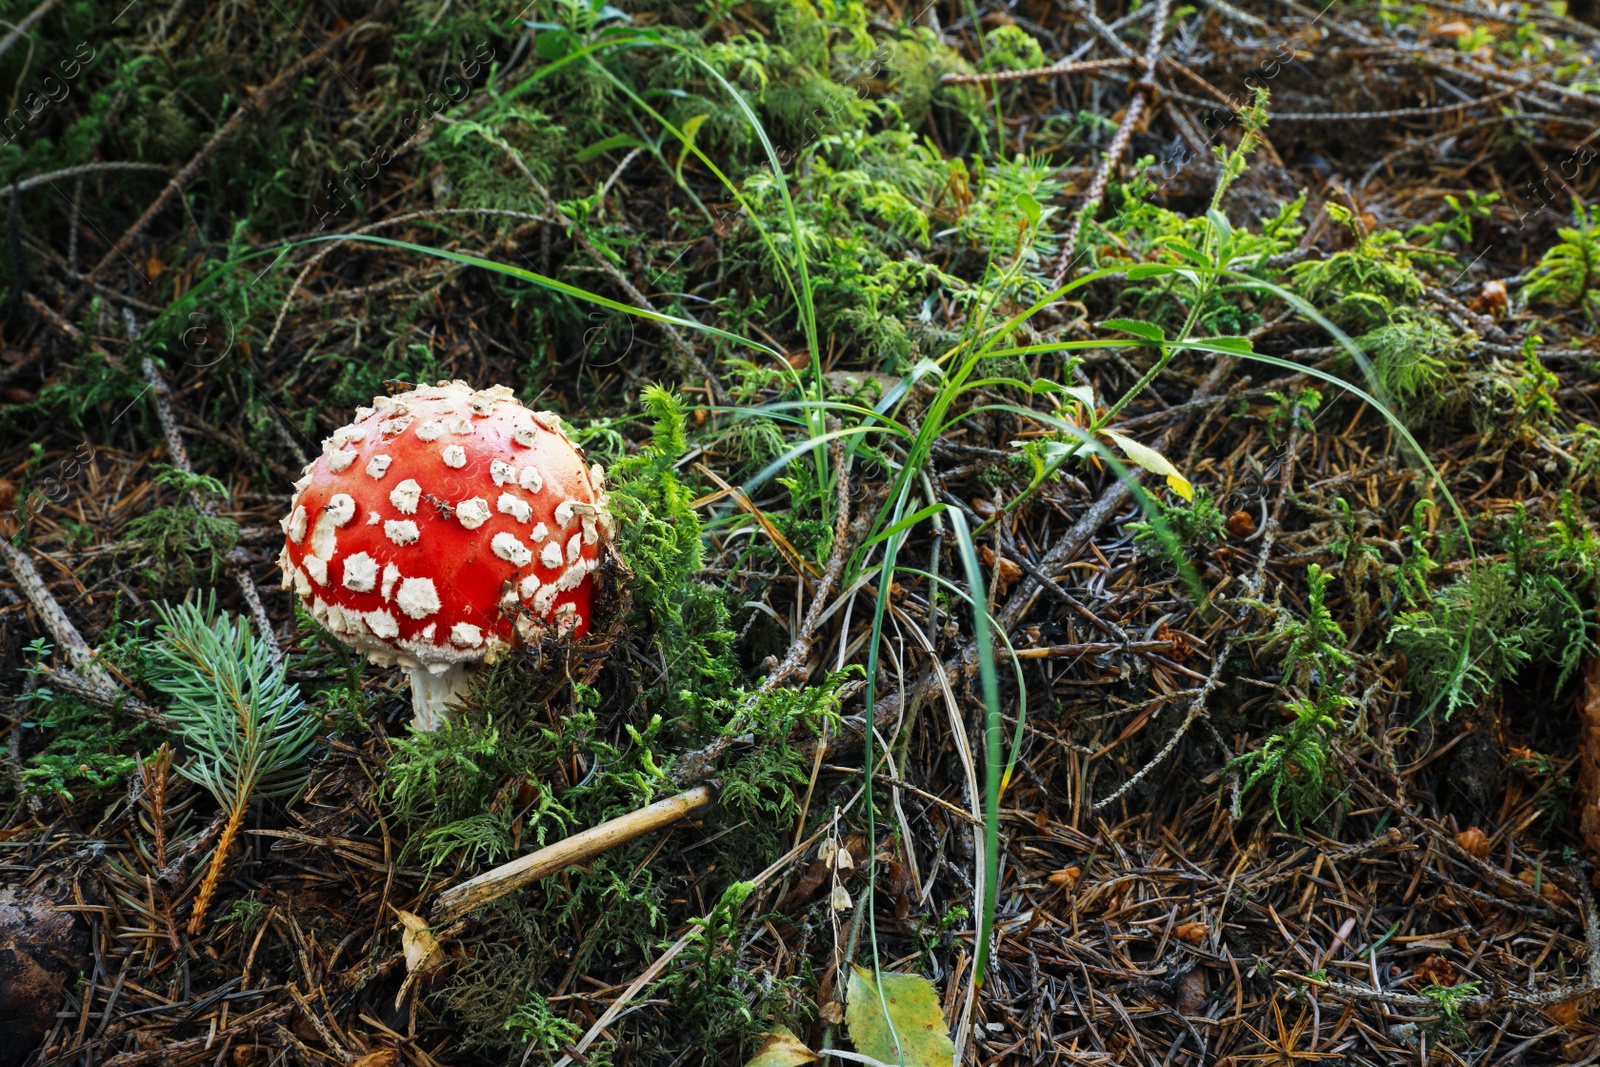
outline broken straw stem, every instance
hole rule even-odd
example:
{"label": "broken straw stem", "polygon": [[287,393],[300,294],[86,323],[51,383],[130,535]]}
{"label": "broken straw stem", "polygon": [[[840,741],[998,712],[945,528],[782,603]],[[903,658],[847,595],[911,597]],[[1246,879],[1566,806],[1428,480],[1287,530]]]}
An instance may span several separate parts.
{"label": "broken straw stem", "polygon": [[714,799],[714,788],[703,785],[579,833],[496,868],[441,893],[432,908],[432,921],[437,925],[445,923],[528,884],[646,834],[665,827],[711,804]]}

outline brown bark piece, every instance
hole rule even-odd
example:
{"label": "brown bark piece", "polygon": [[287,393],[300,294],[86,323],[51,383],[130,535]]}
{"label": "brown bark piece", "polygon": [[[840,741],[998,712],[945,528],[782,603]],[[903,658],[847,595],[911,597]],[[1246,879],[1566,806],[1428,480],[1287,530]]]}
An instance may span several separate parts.
{"label": "brown bark piece", "polygon": [[1579,772],[1578,777],[1581,800],[1580,831],[1589,850],[1600,857],[1600,655],[1590,661],[1585,677],[1585,689],[1580,703]]}

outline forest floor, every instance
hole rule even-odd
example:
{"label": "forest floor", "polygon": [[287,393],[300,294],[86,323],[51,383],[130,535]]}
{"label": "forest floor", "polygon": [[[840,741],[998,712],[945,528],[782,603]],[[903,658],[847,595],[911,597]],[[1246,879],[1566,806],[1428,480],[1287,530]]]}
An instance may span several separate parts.
{"label": "forest floor", "polygon": [[[631,1064],[866,1062],[1009,1064],[1572,1064],[1600,1062],[1600,657],[1595,646],[1600,569],[1600,203],[1600,33],[1557,3],[1037,0],[899,6],[892,0],[397,2],[8,0],[0,5],[7,241],[0,258],[0,1034],[0,1065]],[[416,733],[405,674],[362,661],[278,585],[290,486],[358,407],[415,383],[506,384],[607,468],[619,523],[592,633],[517,651],[485,671],[447,729]],[[456,916],[439,894],[537,848],[700,785],[716,799],[693,815]],[[270,705],[313,739],[257,775],[244,724]],[[221,675],[243,679],[231,705],[206,698]]]}

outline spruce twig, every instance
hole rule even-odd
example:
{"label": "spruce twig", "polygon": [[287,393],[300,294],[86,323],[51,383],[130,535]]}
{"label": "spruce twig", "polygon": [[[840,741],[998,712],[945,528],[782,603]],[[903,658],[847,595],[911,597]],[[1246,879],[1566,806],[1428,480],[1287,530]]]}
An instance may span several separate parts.
{"label": "spruce twig", "polygon": [[157,631],[155,687],[172,699],[168,714],[196,756],[178,771],[212,793],[225,813],[225,820],[187,928],[191,935],[199,933],[226,859],[252,799],[292,795],[303,786],[319,720],[307,713],[296,686],[286,680],[286,667],[241,619],[215,614],[214,605],[189,602],[174,608],[158,604],[162,622]]}

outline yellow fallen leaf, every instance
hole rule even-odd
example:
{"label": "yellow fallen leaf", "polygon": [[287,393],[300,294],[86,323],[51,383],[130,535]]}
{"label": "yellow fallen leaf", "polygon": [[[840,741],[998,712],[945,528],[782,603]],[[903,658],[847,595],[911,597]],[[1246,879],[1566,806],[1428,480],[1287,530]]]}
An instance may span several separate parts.
{"label": "yellow fallen leaf", "polygon": [[853,964],[847,984],[846,1024],[856,1051],[886,1064],[902,1064],[906,1067],[949,1067],[955,1060],[955,1051],[935,988],[921,975],[881,972],[875,982],[873,973]]}
{"label": "yellow fallen leaf", "polygon": [[1192,484],[1180,474],[1175,466],[1157,451],[1115,431],[1107,430],[1104,432],[1131,461],[1147,470],[1164,476],[1169,487],[1186,501],[1192,502],[1194,494]]}
{"label": "yellow fallen leaf", "polygon": [[815,1061],[820,1058],[786,1028],[780,1027],[775,1031],[764,1034],[765,1039],[754,1057],[747,1063],[745,1067],[794,1067]]}

